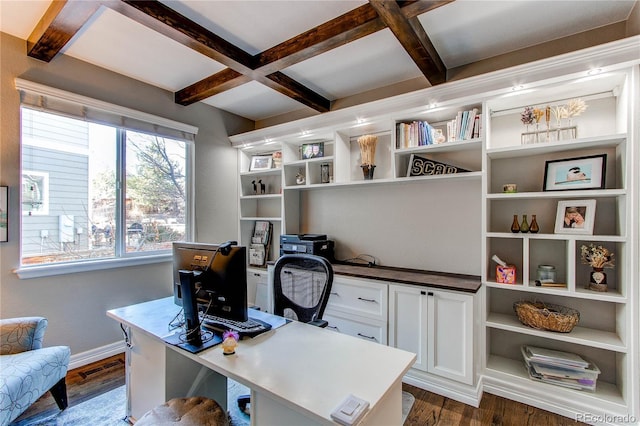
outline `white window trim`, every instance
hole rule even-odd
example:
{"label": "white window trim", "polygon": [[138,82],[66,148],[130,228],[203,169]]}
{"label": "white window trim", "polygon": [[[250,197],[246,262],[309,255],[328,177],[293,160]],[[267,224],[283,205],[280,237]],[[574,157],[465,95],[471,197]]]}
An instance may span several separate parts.
{"label": "white window trim", "polygon": [[70,274],[75,273],[96,271],[115,268],[135,266],[167,262],[172,262],[172,253],[164,253],[160,254],[141,255],[134,257],[129,257],[102,259],[97,259],[93,261],[74,262],[50,264],[31,266],[25,266],[18,268],[13,271],[20,279],[30,279],[50,276]]}

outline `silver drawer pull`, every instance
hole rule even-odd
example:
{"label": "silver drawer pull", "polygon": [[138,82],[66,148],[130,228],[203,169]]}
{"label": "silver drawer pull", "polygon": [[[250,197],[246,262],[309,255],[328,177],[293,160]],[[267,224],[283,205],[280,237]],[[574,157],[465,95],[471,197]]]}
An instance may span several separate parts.
{"label": "silver drawer pull", "polygon": [[334,326],[328,325],[326,328],[332,329],[339,332],[339,328],[336,326]]}
{"label": "silver drawer pull", "polygon": [[375,337],[371,336],[364,335],[358,332],[357,335],[360,337],[370,340],[376,341],[377,339]]}
{"label": "silver drawer pull", "polygon": [[360,297],[357,298],[357,299],[362,301],[374,303],[377,303],[377,300],[373,299],[368,299]]}
{"label": "silver drawer pull", "polygon": [[339,293],[335,292],[331,292],[330,295],[332,295],[340,297]]}

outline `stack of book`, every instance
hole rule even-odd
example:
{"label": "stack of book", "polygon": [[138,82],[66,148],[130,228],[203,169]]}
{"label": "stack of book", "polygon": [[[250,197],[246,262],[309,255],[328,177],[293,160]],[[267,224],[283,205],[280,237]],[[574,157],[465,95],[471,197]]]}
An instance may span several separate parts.
{"label": "stack of book", "polygon": [[600,372],[597,366],[591,362],[575,354],[571,353],[524,345],[521,350],[531,379],[555,385],[578,390],[584,390],[595,391],[597,378]]}

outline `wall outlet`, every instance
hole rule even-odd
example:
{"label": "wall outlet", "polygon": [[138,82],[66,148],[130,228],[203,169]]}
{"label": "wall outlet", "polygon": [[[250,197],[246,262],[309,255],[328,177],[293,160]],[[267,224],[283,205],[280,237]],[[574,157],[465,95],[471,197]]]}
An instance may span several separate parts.
{"label": "wall outlet", "polygon": [[43,238],[48,238],[49,234],[49,231],[45,229],[44,229],[40,231],[40,237]]}

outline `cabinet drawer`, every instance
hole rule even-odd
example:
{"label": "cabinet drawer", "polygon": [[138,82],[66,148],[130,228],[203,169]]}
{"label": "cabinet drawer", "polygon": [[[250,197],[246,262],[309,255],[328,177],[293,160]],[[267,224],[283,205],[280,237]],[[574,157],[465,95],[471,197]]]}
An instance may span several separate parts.
{"label": "cabinet drawer", "polygon": [[333,310],[345,312],[351,314],[379,320],[386,322],[388,305],[387,302],[387,285],[365,280],[354,280],[339,278],[334,280],[329,301],[327,307]]}
{"label": "cabinet drawer", "polygon": [[328,324],[327,329],[331,330],[362,339],[386,345],[387,343],[387,330],[386,323],[370,323],[349,318],[345,318],[340,316],[335,313],[325,313],[322,318],[330,323]]}

